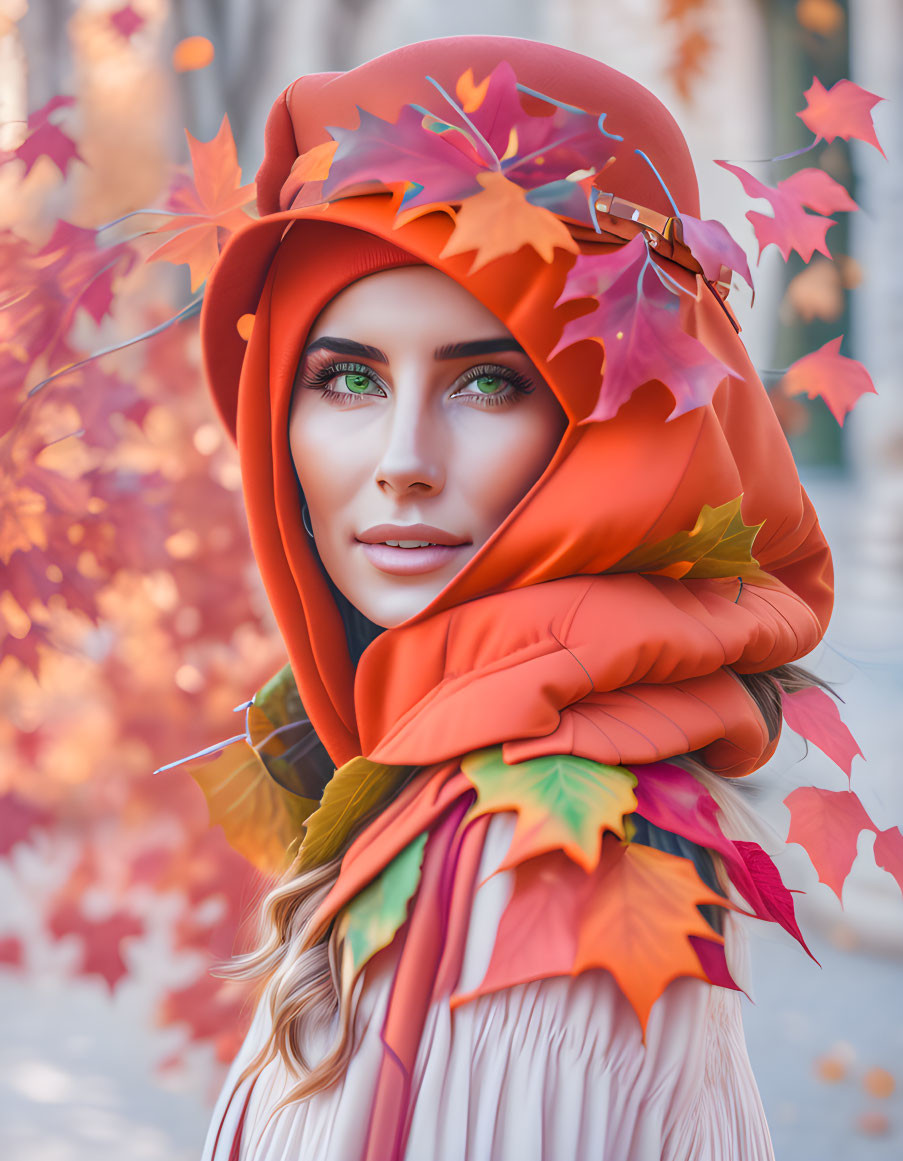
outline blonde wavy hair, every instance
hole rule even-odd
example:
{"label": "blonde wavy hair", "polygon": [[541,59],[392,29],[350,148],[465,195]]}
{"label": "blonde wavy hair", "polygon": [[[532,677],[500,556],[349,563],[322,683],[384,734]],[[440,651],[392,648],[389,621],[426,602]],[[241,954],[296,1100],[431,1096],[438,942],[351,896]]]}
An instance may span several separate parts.
{"label": "blonde wavy hair", "polygon": [[[298,856],[262,900],[257,927],[257,945],[250,951],[216,967],[213,973],[225,979],[257,982],[255,993],[260,1005],[268,1008],[271,1029],[266,1042],[237,1078],[236,1086],[257,1075],[279,1055],[297,1083],[272,1110],[272,1116],[285,1106],[331,1087],[343,1076],[354,1050],[353,1028],[360,988],[345,994],[341,985],[342,942],[334,922],[325,933],[312,926],[316,911],[338,878],[344,854],[355,838],[420,771],[412,767],[407,778],[387,792],[385,799],[359,820],[340,851],[333,859],[302,871]],[[781,695],[814,686],[834,692],[825,681],[798,665],[785,665],[760,674],[737,675],[757,703],[772,739],[778,734],[781,723]],[[746,800],[750,788],[713,773],[692,754],[671,760],[692,772],[709,789],[721,809],[724,826],[735,838],[763,836],[763,828]],[[310,1059],[310,1040],[337,1024],[331,1046],[318,1062]],[[729,885],[719,858],[714,857],[715,873],[725,896]]]}

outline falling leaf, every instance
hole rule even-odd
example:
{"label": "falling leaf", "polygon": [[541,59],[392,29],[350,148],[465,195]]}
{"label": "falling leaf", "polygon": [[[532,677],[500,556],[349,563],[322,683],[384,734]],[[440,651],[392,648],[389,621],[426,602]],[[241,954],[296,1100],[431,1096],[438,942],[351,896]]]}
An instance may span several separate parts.
{"label": "falling leaf", "polygon": [[876,836],[874,846],[874,855],[876,864],[892,875],[903,893],[903,834],[898,826],[883,830],[876,830]]}
{"label": "falling leaf", "polygon": [[837,0],[798,0],[796,7],[796,17],[800,26],[821,36],[826,37],[833,36],[842,29],[845,21],[845,12]]}
{"label": "falling leaf", "polygon": [[290,847],[300,839],[305,818],[316,808],[317,802],[290,793],[272,778],[258,754],[243,739],[230,744],[212,761],[189,766],[189,772],[202,791],[207,802],[211,825],[220,825],[230,845],[257,867],[267,873],[277,873],[286,867]]}
{"label": "falling leaf", "polygon": [[57,125],[50,120],[51,115],[59,109],[69,107],[76,103],[73,97],[56,96],[27,118],[27,137],[12,154],[0,155],[0,161],[14,157],[24,163],[26,176],[40,157],[47,156],[56,166],[62,175],[66,177],[71,162],[75,160],[82,161],[74,141]]}
{"label": "falling leaf", "polygon": [[498,258],[516,252],[524,246],[532,246],[546,262],[552,262],[556,247],[576,254],[578,245],[562,221],[547,209],[534,205],[527,200],[526,191],[500,173],[485,172],[478,174],[476,180],[482,187],[482,192],[466,198],[456,216],[454,229],[439,258],[472,251],[476,253],[470,269],[471,273]]}
{"label": "falling leaf", "polygon": [[318,808],[307,819],[305,836],[300,851],[300,868],[304,869],[324,863],[340,852],[353,832],[408,774],[407,768],[373,763],[359,755],[339,768],[327,784]]}
{"label": "falling leaf", "polygon": [[702,268],[705,276],[709,281],[716,282],[720,280],[722,265],[742,276],[749,286],[753,288],[752,278],[746,254],[722,223],[713,219],[701,220],[682,212],[679,217],[683,229],[684,241]]}
{"label": "falling leaf", "polygon": [[673,979],[683,976],[708,979],[689,938],[694,935],[716,943],[724,942],[700,916],[698,904],[726,905],[725,900],[702,883],[691,860],[633,843],[624,843],[609,833],[604,837],[601,861],[589,874],[560,852],[553,852],[530,859],[516,867],[513,891],[500,922],[489,966],[477,990],[450,998],[452,1007],[479,996],[524,982],[559,975],[574,975],[591,968],[602,968],[612,973],[645,1028],[651,1006]]}
{"label": "falling leaf", "polygon": [[851,777],[852,760],[857,754],[863,757],[862,752],[848,728],[841,719],[838,707],[834,699],[823,690],[813,686],[789,694],[782,691],[781,698],[783,719],[789,727],[815,745]]}
{"label": "falling leaf", "polygon": [[637,777],[624,768],[609,766],[568,754],[542,757],[513,765],[504,763],[501,746],[472,753],[461,761],[461,769],[477,790],[477,802],[470,808],[469,817],[500,811],[517,811],[516,831],[501,867],[509,868],[538,854],[560,849],[587,871],[591,871],[599,861],[601,833],[607,829],[624,837],[623,817],[637,808],[633,788]]}
{"label": "falling leaf", "polygon": [[191,36],[181,40],[175,45],[172,55],[173,66],[177,72],[185,72],[194,71],[207,67],[214,59],[214,46],[208,38],[201,36]]}
{"label": "falling leaf", "polygon": [[836,263],[820,258],[812,261],[788,282],[783,304],[790,308],[795,316],[808,323],[816,319],[832,322],[842,316],[845,306],[844,285],[840,269]]}
{"label": "falling leaf", "polygon": [[782,388],[789,395],[806,394],[809,399],[821,397],[837,421],[842,425],[846,415],[865,393],[877,393],[870,375],[862,363],[840,354],[841,335],[793,363],[783,377]]}
{"label": "falling leaf", "polygon": [[821,881],[832,889],[842,904],[842,889],[856,856],[859,836],[863,829],[876,829],[856,794],[851,791],[833,791],[812,787],[799,787],[783,800],[791,813],[791,823],[787,841],[801,845],[809,857]]}
{"label": "falling leaf", "polygon": [[129,39],[147,23],[146,18],[136,11],[130,3],[109,14],[110,25],[125,39]]}
{"label": "falling leaf", "polygon": [[669,288],[648,253],[645,237],[639,233],[629,243],[604,256],[579,256],[566,281],[559,303],[590,296],[597,298],[596,310],[569,321],[550,357],[579,340],[590,339],[601,343],[605,351],[602,388],[589,420],[611,419],[639,386],[655,379],[665,384],[675,398],[675,406],[668,418],[673,418],[709,402],[720,384],[735,371],[682,329],[679,312],[679,293]]}
{"label": "falling leaf", "polygon": [[228,118],[224,116],[216,136],[208,142],[199,141],[186,131],[195,179],[194,185],[178,190],[172,200],[176,214],[151,232],[158,233],[176,230],[176,235],[148,255],[148,261],[163,260],[178,264],[188,264],[191,272],[191,288],[194,292],[205,280],[217,259],[224,238],[251,220],[242,208],[253,200],[255,189],[254,183],[241,186],[241,173],[237,159],[237,153]]}
{"label": "falling leaf", "polygon": [[144,924],[138,917],[124,910],[115,911],[103,919],[87,918],[77,898],[65,896],[49,915],[47,927],[56,938],[76,936],[82,944],[82,957],[77,971],[83,975],[99,975],[106,981],[111,991],[127,971],[121,952],[123,939],[144,934]]}
{"label": "falling leaf", "polygon": [[884,156],[884,152],[877,138],[871,111],[883,98],[869,92],[847,79],[838,80],[830,89],[826,90],[818,78],[814,77],[811,87],[804,93],[807,103],[806,108],[796,114],[816,136],[816,140],[824,140],[830,143],[838,137],[848,140],[855,138],[871,144]]}
{"label": "falling leaf", "polygon": [[0,963],[12,967],[22,967],[25,962],[25,949],[21,940],[16,936],[0,936]]}
{"label": "falling leaf", "polygon": [[758,563],[752,555],[753,542],[762,524],[747,526],[743,521],[740,509],[743,495],[717,507],[703,505],[692,530],[678,532],[663,540],[650,545],[642,545],[607,571],[614,572],[641,572],[669,576],[679,579],[750,576],[759,571]]}
{"label": "falling leaf", "polygon": [[413,840],[392,860],[372,883],[354,897],[346,907],[340,920],[340,932],[344,939],[343,964],[343,982],[346,987],[353,982],[361,968],[376,952],[389,945],[406,918],[408,905],[419,885],[422,860],[428,835],[424,833]]}
{"label": "falling leaf", "polygon": [[815,250],[831,258],[826,241],[826,231],[837,222],[819,212],[810,215],[804,207],[813,208],[831,206],[835,209],[855,209],[856,205],[841,186],[821,170],[804,169],[771,187],[760,181],[739,166],[720,159],[717,164],[737,176],[749,197],[766,199],[774,209],[772,218],[753,210],[746,213],[746,218],[752,223],[759,245],[759,260],[767,245],[776,244],[786,262],[794,249],[808,263]]}

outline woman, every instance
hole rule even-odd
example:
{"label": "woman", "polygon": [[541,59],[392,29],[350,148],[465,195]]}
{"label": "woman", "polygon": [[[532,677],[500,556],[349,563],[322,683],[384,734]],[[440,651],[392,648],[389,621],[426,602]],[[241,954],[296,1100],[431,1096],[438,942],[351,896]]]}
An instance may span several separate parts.
{"label": "woman", "polygon": [[741,945],[732,910],[750,911],[798,934],[790,900],[729,780],[757,769],[771,756],[780,730],[779,689],[808,680],[790,665],[823,636],[832,604],[831,557],[763,388],[749,363],[719,285],[729,274],[699,240],[696,178],[684,141],[666,109],[636,83],[595,61],[550,46],[501,38],[465,37],[407,46],[344,74],[301,78],[273,106],[258,187],[262,219],[234,238],[213,275],[201,319],[208,376],[225,423],[238,442],[251,538],[305,712],[274,771],[308,820],[285,876],[263,904],[261,946],[232,971],[262,981],[261,1004],[214,1113],[204,1158],[522,1161],[770,1158],[771,1146],[740,1028]]}

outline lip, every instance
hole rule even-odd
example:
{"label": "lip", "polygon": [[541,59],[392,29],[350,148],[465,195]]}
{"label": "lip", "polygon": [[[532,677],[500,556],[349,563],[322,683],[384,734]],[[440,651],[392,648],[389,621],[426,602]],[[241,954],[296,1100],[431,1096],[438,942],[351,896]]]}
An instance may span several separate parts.
{"label": "lip", "polygon": [[[403,526],[391,524],[374,525],[356,537],[369,563],[379,570],[390,575],[407,576],[432,572],[445,567],[459,555],[462,548],[472,543],[445,530],[420,523]],[[386,539],[397,540],[428,540],[432,542],[428,547],[416,548],[403,548],[387,545]]]}

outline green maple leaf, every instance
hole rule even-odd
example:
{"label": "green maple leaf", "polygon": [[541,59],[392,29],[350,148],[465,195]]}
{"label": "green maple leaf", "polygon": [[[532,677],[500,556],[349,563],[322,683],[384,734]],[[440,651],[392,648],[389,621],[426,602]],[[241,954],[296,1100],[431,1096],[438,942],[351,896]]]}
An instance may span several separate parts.
{"label": "green maple leaf", "polygon": [[609,766],[571,755],[550,755],[513,765],[504,763],[501,746],[473,752],[462,760],[461,769],[477,790],[477,800],[468,813],[468,817],[499,811],[516,811],[517,824],[510,848],[500,869],[514,866],[536,855],[558,849],[562,850],[576,863],[589,872],[597,865],[600,855],[600,832],[610,830],[624,838],[624,816],[635,811],[637,803],[633,788],[637,782],[636,776],[624,768]]}

